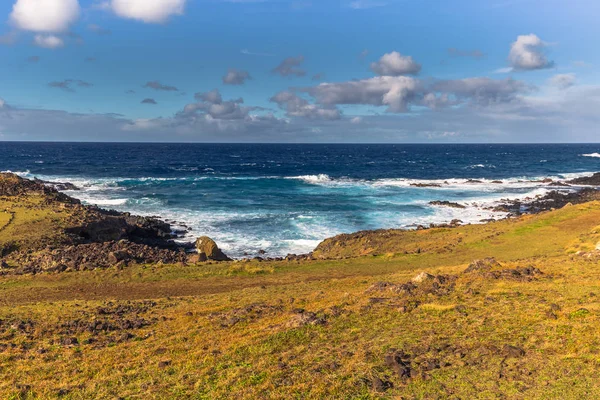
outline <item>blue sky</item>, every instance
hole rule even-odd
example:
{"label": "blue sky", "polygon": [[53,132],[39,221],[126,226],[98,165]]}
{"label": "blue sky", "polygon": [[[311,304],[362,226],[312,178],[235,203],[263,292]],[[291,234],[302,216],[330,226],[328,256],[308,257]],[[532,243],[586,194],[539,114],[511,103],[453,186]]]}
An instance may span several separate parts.
{"label": "blue sky", "polygon": [[[600,2],[589,0],[419,0],[294,0],[155,0],[153,4],[142,0],[13,0],[0,3],[0,124],[0,140],[236,141],[247,142],[476,142],[597,141],[600,103],[600,55],[596,42],[600,35]],[[232,68],[230,84],[223,79]]]}

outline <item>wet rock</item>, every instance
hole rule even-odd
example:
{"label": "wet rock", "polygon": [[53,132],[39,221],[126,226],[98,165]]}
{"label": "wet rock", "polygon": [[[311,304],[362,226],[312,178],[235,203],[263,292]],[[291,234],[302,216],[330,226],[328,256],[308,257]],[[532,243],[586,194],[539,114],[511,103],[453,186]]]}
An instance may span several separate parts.
{"label": "wet rock", "polygon": [[581,177],[568,181],[567,182],[567,183],[575,185],[585,185],[596,186],[600,186],[600,173],[596,173],[591,176],[585,177]]}
{"label": "wet rock", "polygon": [[453,208],[461,209],[465,209],[467,207],[463,205],[455,202],[445,201],[432,201],[428,203],[431,205],[438,206],[443,206]]}

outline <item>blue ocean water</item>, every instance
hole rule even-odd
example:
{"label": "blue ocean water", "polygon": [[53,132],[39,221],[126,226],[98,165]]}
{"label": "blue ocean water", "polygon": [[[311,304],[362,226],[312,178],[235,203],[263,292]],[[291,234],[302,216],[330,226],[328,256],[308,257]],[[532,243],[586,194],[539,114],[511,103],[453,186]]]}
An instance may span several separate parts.
{"label": "blue ocean water", "polygon": [[[201,235],[212,236],[231,256],[254,255],[262,248],[272,256],[311,251],[321,240],[339,233],[368,229],[416,226],[422,224],[446,222],[456,218],[473,223],[492,217],[503,216],[485,209],[501,199],[532,197],[552,189],[539,178],[568,178],[600,171],[600,144],[490,145],[364,145],[210,144],[125,144],[0,142],[0,170],[16,172],[23,176],[55,181],[71,181],[83,190],[67,193],[87,203],[139,214],[160,216],[192,227],[189,238]],[[428,205],[431,200],[449,200],[468,205],[464,210]]]}

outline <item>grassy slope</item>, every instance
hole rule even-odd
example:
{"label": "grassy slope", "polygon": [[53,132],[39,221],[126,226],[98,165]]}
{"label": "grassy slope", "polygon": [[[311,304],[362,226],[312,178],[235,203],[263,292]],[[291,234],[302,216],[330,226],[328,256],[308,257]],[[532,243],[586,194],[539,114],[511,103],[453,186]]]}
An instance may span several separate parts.
{"label": "grassy slope", "polygon": [[[0,278],[0,398],[199,398],[409,398],[600,398],[600,340],[596,334],[600,325],[600,276],[598,258],[576,255],[576,251],[592,251],[600,239],[600,203],[593,202],[531,217],[485,225],[397,234],[373,247],[378,256],[308,262],[208,264],[193,266],[136,266],[126,269]],[[423,304],[409,312],[402,312],[403,296],[389,292],[365,293],[375,281],[405,282],[423,270],[435,274],[458,274],[455,291],[440,296],[432,295],[420,299]],[[546,274],[532,282],[491,279],[460,274],[472,260],[493,256],[508,267],[536,266]],[[434,360],[441,368],[423,370],[412,379],[399,379],[383,360],[390,347],[412,354],[415,367]],[[298,308],[315,313],[326,320],[326,324],[293,325]],[[61,222],[60,215],[43,209],[32,221],[42,228]],[[51,230],[23,230],[30,212],[16,213],[14,232],[49,235]],[[73,327],[96,321],[112,321],[116,328],[104,333]],[[507,343],[525,349],[525,356],[507,357],[501,350]],[[375,376],[394,385],[384,393],[374,390],[371,383]],[[364,243],[349,243],[336,257],[359,253]],[[148,325],[134,329],[123,320],[144,319]],[[129,306],[118,312],[101,312],[97,307],[112,307]],[[2,230],[0,240],[16,239]],[[560,306],[560,310],[550,311],[552,303]],[[75,345],[63,339],[77,337]],[[156,302],[144,306],[148,298]],[[134,336],[123,338],[125,331]]]}

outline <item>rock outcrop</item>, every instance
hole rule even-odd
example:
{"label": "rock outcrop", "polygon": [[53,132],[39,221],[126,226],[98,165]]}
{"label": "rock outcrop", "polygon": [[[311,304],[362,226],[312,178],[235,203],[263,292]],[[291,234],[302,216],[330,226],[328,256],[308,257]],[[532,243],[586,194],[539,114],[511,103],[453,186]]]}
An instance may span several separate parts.
{"label": "rock outcrop", "polygon": [[207,259],[217,261],[231,261],[231,259],[224,254],[219,248],[214,240],[206,236],[204,236],[197,239],[196,244],[196,248],[201,260],[202,259]]}
{"label": "rock outcrop", "polygon": [[596,173],[591,176],[587,177],[582,177],[571,180],[567,182],[568,184],[579,185],[600,186],[600,172]]}

